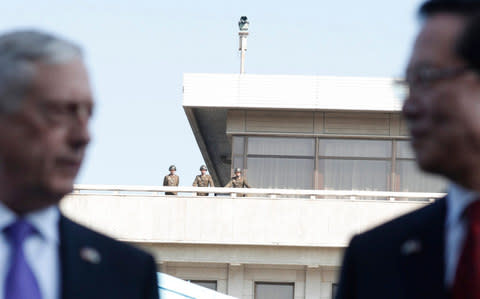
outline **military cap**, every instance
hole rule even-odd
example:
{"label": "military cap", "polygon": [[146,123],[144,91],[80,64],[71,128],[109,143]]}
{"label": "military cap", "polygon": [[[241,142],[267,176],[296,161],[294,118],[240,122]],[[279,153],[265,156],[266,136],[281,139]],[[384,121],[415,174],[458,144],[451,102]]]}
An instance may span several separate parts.
{"label": "military cap", "polygon": [[204,165],[203,164],[200,168],[200,171],[205,170],[207,170],[207,167]]}
{"label": "military cap", "polygon": [[242,171],[241,168],[235,168],[234,171],[234,173],[237,173]]}
{"label": "military cap", "polygon": [[171,165],[169,168],[169,171],[173,171],[172,170],[176,171],[176,166],[175,165]]}

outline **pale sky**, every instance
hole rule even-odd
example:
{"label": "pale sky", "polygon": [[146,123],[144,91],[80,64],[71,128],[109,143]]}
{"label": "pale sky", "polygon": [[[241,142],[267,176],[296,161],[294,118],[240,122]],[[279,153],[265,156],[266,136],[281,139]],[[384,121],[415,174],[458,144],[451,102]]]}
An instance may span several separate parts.
{"label": "pale sky", "polygon": [[303,0],[291,1],[265,1],[255,0],[237,1],[219,0],[191,1],[180,0],[164,1],[142,0],[87,0],[79,1],[49,0],[43,1],[17,0],[2,2],[1,32],[22,28],[36,28],[59,34],[78,43],[84,48],[97,104],[96,114],[91,127],[93,138],[85,164],[76,182],[92,184],[145,185],[160,185],[170,164],[176,164],[182,185],[191,185],[203,160],[182,107],[182,74],[194,72],[205,73],[237,73],[239,69],[238,36],[238,20],[243,14],[249,17],[250,25],[245,73],[261,74],[335,75],[340,76],[397,76],[402,75],[419,22],[415,14],[421,1],[415,0],[389,1],[382,0],[346,1]]}

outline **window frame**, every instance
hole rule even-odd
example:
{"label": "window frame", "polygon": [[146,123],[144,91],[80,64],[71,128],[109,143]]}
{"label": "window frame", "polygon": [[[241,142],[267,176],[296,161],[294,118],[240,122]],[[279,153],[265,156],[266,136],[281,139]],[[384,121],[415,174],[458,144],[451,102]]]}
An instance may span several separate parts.
{"label": "window frame", "polygon": [[[245,145],[244,152],[244,163],[245,167],[244,176],[248,178],[247,176],[248,172],[248,158],[262,158],[291,159],[312,160],[312,163],[314,163],[314,166],[312,170],[311,183],[312,188],[316,188],[315,185],[315,172],[316,148],[317,150],[316,143],[316,137],[291,136],[286,137],[272,136],[265,135],[261,136],[244,135],[245,139],[244,144]],[[301,155],[289,155],[281,154],[283,155],[271,154],[248,154],[248,145],[250,137],[259,138],[257,137],[266,138],[278,138],[289,139],[287,138],[296,139],[308,139],[313,141],[312,148],[313,152],[313,156]],[[275,188],[281,188],[280,186]]]}
{"label": "window frame", "polygon": [[[394,139],[376,138],[363,138],[359,137],[353,138],[339,138],[339,136],[332,136],[328,137],[316,137],[318,145],[316,154],[317,172],[315,186],[316,184],[316,190],[325,190],[325,174],[321,171],[320,166],[323,162],[321,160],[325,161],[330,160],[355,161],[382,161],[389,162],[389,170],[386,174],[385,183],[386,181],[387,190],[377,190],[380,191],[392,191],[392,185],[393,181],[392,179],[394,171],[392,162],[393,156]],[[390,143],[390,151],[389,156],[381,157],[350,156],[320,155],[320,149],[322,140],[342,140],[353,141],[357,140],[364,141],[383,141],[387,144]],[[318,188],[322,185],[322,189]],[[366,186],[365,188],[360,190],[366,190]],[[345,190],[343,189],[337,189],[340,190]]]}
{"label": "window frame", "polygon": [[[218,291],[218,280],[203,280],[191,279],[193,280],[188,280],[188,282],[192,283],[205,288],[213,290]],[[214,283],[215,285],[215,289],[212,289],[201,285],[198,283]]]}
{"label": "window frame", "polygon": [[287,285],[292,286],[292,292],[293,290],[292,299],[296,298],[295,297],[295,282],[281,282],[263,281],[254,281],[254,299],[258,299],[257,296],[257,285],[261,284],[266,285]]}
{"label": "window frame", "polygon": [[335,299],[336,297],[337,291],[338,293],[338,288],[339,284],[337,283],[332,283],[332,299]]}
{"label": "window frame", "polygon": [[[243,175],[248,178],[248,173],[249,167],[248,162],[248,158],[275,158],[298,159],[313,159],[313,169],[311,186],[313,187],[313,190],[323,190],[324,183],[320,181],[324,179],[324,174],[320,172],[320,168],[321,160],[342,160],[365,161],[387,161],[390,165],[390,171],[387,175],[387,190],[380,190],[388,192],[402,192],[400,188],[400,177],[398,171],[398,161],[415,161],[415,158],[398,158],[397,148],[399,142],[409,142],[411,138],[399,136],[357,136],[351,135],[347,136],[331,135],[288,135],[250,134],[247,133],[243,134],[232,134],[231,161],[231,173],[233,176],[234,160],[240,158],[243,165],[235,165],[235,167],[241,167],[244,171]],[[347,140],[351,141],[355,140],[370,141],[385,141],[391,143],[391,152],[389,157],[364,157],[360,156],[356,157],[344,156],[322,155],[319,153],[322,140],[328,140],[330,139]],[[248,145],[250,137],[273,138],[314,139],[313,147],[314,156],[298,155],[255,154],[248,154]],[[243,153],[234,153],[233,150],[235,138],[243,138]],[[433,190],[419,192],[441,192]]]}

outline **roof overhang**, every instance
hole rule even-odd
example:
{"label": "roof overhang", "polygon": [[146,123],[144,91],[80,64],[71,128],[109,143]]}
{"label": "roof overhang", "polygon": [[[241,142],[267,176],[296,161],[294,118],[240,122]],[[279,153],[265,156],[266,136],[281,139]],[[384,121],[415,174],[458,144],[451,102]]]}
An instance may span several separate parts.
{"label": "roof overhang", "polygon": [[183,107],[200,107],[262,109],[326,110],[355,111],[397,112],[401,110],[403,96],[400,90],[395,87],[395,79],[389,78],[302,76],[278,75],[228,74],[184,74],[184,84]]}
{"label": "roof overhang", "polygon": [[198,145],[216,185],[225,185],[230,176],[231,148],[230,141],[226,133],[227,114],[229,109],[246,109],[324,111],[394,112],[401,112],[402,100],[403,96],[395,87],[393,78],[337,77],[311,76],[271,75],[237,74],[184,74],[183,99],[183,106]]}

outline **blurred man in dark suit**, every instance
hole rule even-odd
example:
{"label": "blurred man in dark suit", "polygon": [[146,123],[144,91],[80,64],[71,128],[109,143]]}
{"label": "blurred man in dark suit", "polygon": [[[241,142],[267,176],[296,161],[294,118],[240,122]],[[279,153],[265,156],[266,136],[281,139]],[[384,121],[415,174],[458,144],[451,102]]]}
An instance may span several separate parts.
{"label": "blurred man in dark suit", "polygon": [[92,231],[69,220],[60,213],[57,204],[68,193],[72,191],[74,180],[82,163],[90,137],[88,127],[94,104],[87,74],[80,48],[72,43],[49,34],[36,31],[18,31],[0,35],[0,298],[21,299],[125,298],[158,298],[156,278],[156,266],[151,256],[139,250]]}
{"label": "blurred man in dark suit", "polygon": [[430,0],[421,7],[420,14],[423,19],[422,28],[416,40],[406,73],[405,85],[410,89],[403,108],[404,117],[408,121],[418,165],[425,171],[442,175],[452,182],[447,197],[419,210],[397,219],[353,238],[345,254],[337,299],[358,298],[378,299],[413,298],[480,298],[480,0]]}

